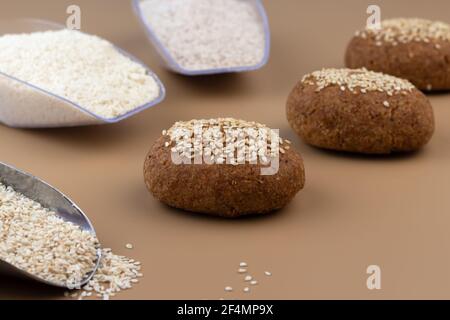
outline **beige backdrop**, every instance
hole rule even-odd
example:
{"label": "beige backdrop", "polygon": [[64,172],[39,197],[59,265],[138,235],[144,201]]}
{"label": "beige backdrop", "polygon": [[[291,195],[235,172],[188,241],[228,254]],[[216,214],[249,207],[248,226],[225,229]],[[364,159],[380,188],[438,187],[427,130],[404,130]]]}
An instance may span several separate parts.
{"label": "beige backdrop", "polygon": [[[382,157],[360,157],[321,151],[304,145],[290,130],[285,117],[285,100],[292,87],[305,73],[326,66],[342,66],[345,46],[355,30],[365,24],[368,1],[355,0],[335,1],[265,0],[271,24],[273,45],[270,63],[263,70],[246,74],[191,78],[174,75],[161,68],[153,50],[126,0],[64,1],[1,0],[0,18],[33,17],[65,22],[67,5],[77,3],[82,9],[84,31],[105,37],[140,58],[160,76],[169,93],[165,102],[120,124],[97,127],[43,130],[18,130],[0,126],[0,161],[6,162],[39,176],[71,196],[92,219],[103,245],[142,261],[145,275],[141,283],[118,297],[128,299],[203,299],[234,298],[277,299],[353,298],[358,299],[406,298],[450,298],[450,94],[430,95],[436,113],[437,130],[429,146],[419,153],[404,156]],[[283,135],[291,139],[305,158],[308,185],[285,210],[266,217],[231,221],[189,214],[168,208],[155,201],[147,192],[143,183],[142,168],[146,153],[161,131],[179,119],[231,116],[258,121],[280,129]],[[380,1],[384,17],[415,16],[450,21],[450,1],[404,1]],[[31,283],[0,277],[0,298],[62,298],[62,292]],[[227,284],[241,290],[243,286],[235,270],[242,259],[249,263],[251,271],[261,282],[250,294],[239,292],[225,294],[223,289]],[[382,291],[369,291],[366,287],[366,267],[377,263],[382,269]],[[261,275],[265,269],[274,272],[270,279]],[[125,250],[125,243],[134,243],[135,250]]]}

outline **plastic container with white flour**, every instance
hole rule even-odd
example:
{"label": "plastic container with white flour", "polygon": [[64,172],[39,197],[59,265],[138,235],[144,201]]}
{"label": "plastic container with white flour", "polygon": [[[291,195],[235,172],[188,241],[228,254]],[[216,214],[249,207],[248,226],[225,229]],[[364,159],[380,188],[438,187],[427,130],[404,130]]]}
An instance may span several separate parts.
{"label": "plastic container with white flour", "polygon": [[[156,75],[137,59],[105,40],[76,31],[65,30],[63,26],[48,21],[24,19],[25,20],[4,21],[0,23],[0,78],[0,123],[13,127],[32,128],[63,127],[115,123],[125,119],[161,102],[165,96],[165,88]],[[58,51],[57,47],[70,51],[70,55]],[[71,38],[62,45],[61,40],[67,35]],[[28,47],[31,42],[36,48],[36,52]],[[39,41],[41,38],[29,38],[37,35],[47,42]],[[91,45],[84,47],[80,42],[85,42]],[[95,75],[89,74],[93,70],[98,71]],[[37,51],[43,59],[37,59]],[[102,49],[101,54],[95,49]]]}
{"label": "plastic container with white flour", "polygon": [[268,61],[270,54],[270,31],[268,19],[261,0],[133,0],[134,10],[145,30],[150,41],[161,57],[164,65],[173,72],[189,76],[252,71],[263,67]]}

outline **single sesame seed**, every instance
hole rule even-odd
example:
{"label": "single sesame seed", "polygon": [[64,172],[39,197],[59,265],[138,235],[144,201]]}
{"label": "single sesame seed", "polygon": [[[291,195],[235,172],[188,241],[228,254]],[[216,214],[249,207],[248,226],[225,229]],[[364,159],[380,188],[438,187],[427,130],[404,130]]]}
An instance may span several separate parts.
{"label": "single sesame seed", "polygon": [[258,283],[258,281],[254,280],[253,280],[249,283],[252,285],[257,285]]}
{"label": "single sesame seed", "polygon": [[248,267],[248,264],[245,262],[241,262],[240,265],[240,267]]}
{"label": "single sesame seed", "polygon": [[233,290],[233,288],[229,286],[227,286],[226,288],[225,286],[225,291],[228,292],[232,292]]}
{"label": "single sesame seed", "polygon": [[238,273],[242,273],[240,274],[245,273],[247,272],[247,269],[245,268],[239,268],[238,271]]}
{"label": "single sesame seed", "polygon": [[247,276],[243,279],[247,282],[252,280],[253,279],[252,276],[249,275]]}
{"label": "single sesame seed", "polygon": [[272,276],[272,273],[268,271],[265,271],[265,275],[268,276]]}
{"label": "single sesame seed", "polygon": [[246,287],[242,290],[246,293],[249,293],[250,292],[250,288],[248,287]]}
{"label": "single sesame seed", "polygon": [[126,248],[131,250],[132,249],[135,247],[131,244],[129,242],[127,245],[126,243]]}
{"label": "single sesame seed", "polygon": [[385,107],[389,107],[390,105],[388,101],[384,101],[383,104]]}

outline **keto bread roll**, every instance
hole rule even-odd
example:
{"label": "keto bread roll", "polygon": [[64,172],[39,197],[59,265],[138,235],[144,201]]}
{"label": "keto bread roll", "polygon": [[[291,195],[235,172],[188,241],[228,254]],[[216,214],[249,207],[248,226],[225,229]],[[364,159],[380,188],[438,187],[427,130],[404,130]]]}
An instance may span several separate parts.
{"label": "keto bread roll", "polygon": [[[144,175],[147,188],[154,197],[167,205],[184,210],[231,218],[268,213],[285,207],[304,186],[305,182],[304,164],[301,156],[291,149],[290,142],[281,138],[272,130],[258,123],[228,118],[224,119],[198,120],[178,122],[158,139],[149,152],[144,164]],[[263,174],[262,169],[271,167],[269,162],[275,165],[275,169]],[[264,147],[264,140],[269,144]]]}
{"label": "keto bread roll", "polygon": [[370,70],[384,73],[407,79],[420,89],[429,91],[436,90],[450,90],[450,26],[442,22],[435,22],[422,19],[393,19],[383,21],[380,29],[369,28],[357,32],[348,46],[346,56],[346,65],[350,68],[360,68],[364,67]]}
{"label": "keto bread roll", "polygon": [[417,150],[425,145],[432,137],[434,130],[434,117],[432,108],[426,96],[414,87],[410,82],[391,76],[369,71],[365,69],[324,69],[305,76],[292,91],[287,101],[287,118],[294,131],[307,143],[317,147],[334,150],[370,154],[388,154],[394,152],[404,152]]}

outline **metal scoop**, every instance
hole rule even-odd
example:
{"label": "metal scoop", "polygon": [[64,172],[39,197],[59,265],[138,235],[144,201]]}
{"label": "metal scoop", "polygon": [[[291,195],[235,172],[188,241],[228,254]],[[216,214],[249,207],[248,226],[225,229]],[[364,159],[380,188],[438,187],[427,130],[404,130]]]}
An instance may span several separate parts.
{"label": "metal scoop", "polygon": [[[95,235],[95,231],[91,223],[87,217],[76,204],[56,189],[43,181],[31,175],[21,171],[13,167],[0,162],[0,183],[11,187],[16,191],[41,204],[45,207],[53,211],[61,218],[78,226],[83,230],[90,232],[93,235]],[[29,273],[14,266],[4,261],[0,257],[0,273],[8,275],[13,275],[31,279],[53,286],[67,288],[64,284],[51,282]],[[101,254],[101,250],[98,248],[96,263],[94,269],[77,285],[68,289],[80,288],[89,282],[97,270],[100,263]]]}

